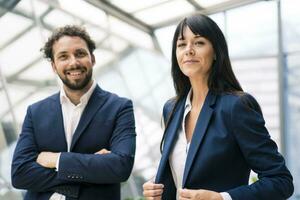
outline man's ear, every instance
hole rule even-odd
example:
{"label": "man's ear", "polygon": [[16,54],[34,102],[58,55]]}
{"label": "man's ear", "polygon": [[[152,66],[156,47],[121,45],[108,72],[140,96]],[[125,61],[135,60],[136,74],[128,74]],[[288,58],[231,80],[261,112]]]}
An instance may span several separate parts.
{"label": "man's ear", "polygon": [[96,62],[94,54],[91,54],[92,65],[93,63],[93,66]]}
{"label": "man's ear", "polygon": [[51,60],[51,65],[54,72],[57,73],[56,67],[54,62],[52,61]]}

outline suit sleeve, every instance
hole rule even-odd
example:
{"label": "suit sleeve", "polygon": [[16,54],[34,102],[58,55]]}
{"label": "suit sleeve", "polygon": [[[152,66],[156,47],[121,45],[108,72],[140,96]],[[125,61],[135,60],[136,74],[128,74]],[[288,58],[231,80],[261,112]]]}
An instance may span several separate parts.
{"label": "suit sleeve", "polygon": [[39,152],[34,138],[34,134],[32,118],[31,112],[29,107],[24,121],[21,133],[17,142],[13,157],[11,172],[12,184],[15,188],[22,189],[30,190],[38,192],[45,192],[49,191],[58,192],[67,196],[76,197],[79,189],[79,185],[74,183],[73,185],[71,181],[59,180],[57,172],[53,169],[44,168],[36,162]]}
{"label": "suit sleeve", "polygon": [[235,199],[254,200],[266,200],[264,199],[281,200],[286,199],[293,194],[293,181],[290,173],[285,164],[284,158],[279,153],[276,143],[271,138],[265,126],[265,123],[259,106],[255,99],[247,94],[240,97],[235,103],[232,110],[231,117],[232,121],[231,122],[234,134],[239,146],[246,161],[252,170],[258,174],[259,180],[252,184],[238,187],[228,191],[233,200]]}
{"label": "suit sleeve", "polygon": [[114,127],[115,127],[111,138],[111,153],[102,155],[96,154],[85,154],[69,152],[62,152],[61,154],[58,173],[59,177],[63,180],[73,180],[78,182],[89,183],[102,184],[119,183],[127,180],[130,175],[134,163],[135,145],[135,124],[132,103],[131,101],[125,101],[118,112]]}

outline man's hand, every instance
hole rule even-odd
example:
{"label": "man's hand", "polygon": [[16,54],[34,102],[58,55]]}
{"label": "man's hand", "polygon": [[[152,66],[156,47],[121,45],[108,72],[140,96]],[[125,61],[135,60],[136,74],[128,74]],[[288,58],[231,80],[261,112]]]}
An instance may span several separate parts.
{"label": "man's hand", "polygon": [[223,199],[220,193],[208,190],[199,189],[199,190],[184,189],[180,189],[179,194],[179,200],[223,200]]}
{"label": "man's hand", "polygon": [[49,168],[56,168],[56,163],[60,153],[48,152],[41,152],[38,156],[37,160],[36,161],[36,162],[44,167]]}
{"label": "man's hand", "polygon": [[95,153],[96,154],[107,154],[112,152],[107,150],[107,149],[104,148]]}

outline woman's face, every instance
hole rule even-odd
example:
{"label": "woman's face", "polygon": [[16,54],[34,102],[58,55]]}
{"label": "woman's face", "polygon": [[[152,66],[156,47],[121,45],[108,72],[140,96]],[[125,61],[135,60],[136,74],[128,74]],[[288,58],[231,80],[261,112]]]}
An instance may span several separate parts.
{"label": "woman's face", "polygon": [[203,78],[206,80],[209,74],[210,69],[213,63],[214,51],[213,47],[210,41],[205,38],[199,35],[195,35],[187,25],[183,30],[183,37],[182,39],[181,34],[177,40],[176,53],[177,61],[181,71],[189,78]]}

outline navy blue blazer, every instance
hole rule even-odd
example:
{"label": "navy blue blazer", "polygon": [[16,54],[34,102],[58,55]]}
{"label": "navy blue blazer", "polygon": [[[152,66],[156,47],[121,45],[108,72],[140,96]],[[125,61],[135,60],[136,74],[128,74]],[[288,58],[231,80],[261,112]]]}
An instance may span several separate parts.
{"label": "navy blue blazer", "polygon": [[[135,125],[132,102],[129,100],[103,90],[98,85],[91,96],[73,136],[71,144],[70,152],[67,152],[67,144],[64,131],[63,119],[59,95],[58,93],[34,104],[29,106],[15,150],[12,163],[12,183],[14,187],[28,190],[24,199],[33,200],[48,200],[51,195],[56,192],[66,195],[68,199],[93,200],[91,199],[104,200],[115,200],[120,199],[120,182],[127,180],[133,167],[135,150]],[[44,168],[36,162],[38,154],[43,151],[61,152],[58,173],[54,169]],[[103,148],[109,149],[112,153],[103,155],[93,154]]]}
{"label": "navy blue blazer", "polygon": [[[243,93],[238,95],[228,94],[219,95],[209,92],[206,98],[203,106],[198,118],[192,138],[186,161],[183,179],[183,188],[192,189],[203,189],[212,190],[218,192],[228,192],[233,200],[280,200],[285,199],[292,195],[294,189],[291,175],[285,164],[284,158],[279,154],[278,149],[274,141],[272,141],[266,128],[264,120],[258,104],[254,98],[248,94]],[[166,128],[162,154],[156,178],[156,183],[161,183],[165,185],[163,196],[164,200],[172,200],[176,199],[176,190],[169,164],[169,156],[174,146],[183,116],[186,97],[178,101],[172,116],[170,116],[175,104],[175,100],[169,100],[164,107],[164,119],[170,118]],[[249,177],[251,169],[258,174],[259,180],[248,186]]]}

